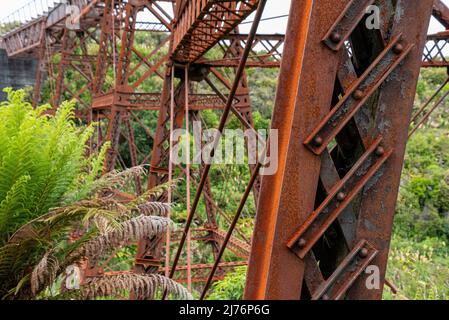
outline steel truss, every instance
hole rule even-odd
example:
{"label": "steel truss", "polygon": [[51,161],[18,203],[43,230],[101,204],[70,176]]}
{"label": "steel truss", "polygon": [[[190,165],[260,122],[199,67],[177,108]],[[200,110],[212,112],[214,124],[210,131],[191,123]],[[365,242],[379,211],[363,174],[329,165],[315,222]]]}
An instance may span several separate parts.
{"label": "steel truss", "polygon": [[[291,12],[301,13],[290,17],[272,126],[279,129],[279,169],[277,174],[263,178],[261,194],[270,193],[272,197],[261,197],[258,208],[256,227],[248,274],[245,298],[253,299],[381,299],[383,289],[393,217],[407,137],[407,125],[410,119],[425,38],[433,1],[397,1],[395,7],[392,1],[377,2],[384,17],[380,29],[368,29],[365,24],[365,8],[374,1],[342,1],[338,2],[316,1],[292,2]],[[367,288],[366,282],[369,275],[364,271],[371,266],[377,270],[381,280],[379,287]],[[351,45],[351,59],[347,53],[345,41]]]}
{"label": "steel truss", "polygon": [[[420,67],[449,67],[443,50],[449,36],[447,32],[429,36],[425,46],[426,32],[431,13],[449,29],[449,9],[439,0],[348,0],[340,1],[318,0],[292,1],[286,36],[256,34],[266,0],[241,0],[229,1],[207,0],[71,0],[80,7],[79,28],[74,31],[66,26],[67,14],[64,5],[56,5],[48,14],[25,22],[2,36],[2,45],[11,57],[31,56],[39,59],[41,65],[36,76],[34,105],[40,101],[41,84],[46,74],[53,87],[52,105],[56,108],[62,100],[76,99],[83,108],[77,115],[86,122],[100,122],[96,138],[91,144],[91,152],[97,152],[106,141],[111,143],[104,171],[150,163],[148,183],[135,179],[136,194],[179,178],[186,179],[196,193],[190,206],[190,197],[175,192],[162,195],[159,200],[187,201],[188,216],[183,230],[169,237],[142,240],[138,244],[134,269],[118,272],[165,273],[180,282],[195,285],[205,299],[212,282],[223,278],[227,271],[249,263],[245,299],[380,299],[383,291],[393,216],[417,81]],[[279,168],[274,176],[260,176],[261,163],[249,167],[251,175],[234,217],[223,211],[217,201],[209,175],[212,165],[202,163],[197,167],[170,165],[170,148],[178,142],[170,141],[171,131],[201,120],[203,110],[220,110],[222,116],[218,130],[223,131],[231,114],[237,118],[243,128],[254,130],[247,68],[280,68],[280,73],[271,128],[279,130]],[[257,214],[253,239],[248,239],[239,228],[239,219],[249,198],[257,203]],[[366,28],[366,7],[377,4],[382,12],[380,29]],[[135,38],[145,33],[160,34],[160,40],[148,53],[137,46]],[[427,108],[449,82],[449,78],[412,119],[417,129],[428,117]],[[99,266],[86,266],[85,277],[93,277],[118,273]],[[379,271],[380,287],[371,289],[366,288],[367,270]],[[213,264],[191,256],[191,246],[202,246],[206,256],[215,258]],[[239,33],[239,25],[254,12],[255,16],[250,34]],[[151,151],[138,150],[136,140],[141,138],[135,127],[144,132],[144,138]],[[161,84],[160,89],[149,93],[144,86],[154,78]],[[137,16],[144,11],[158,22],[139,22]],[[237,258],[232,262],[221,262],[225,249]],[[151,117],[158,119],[156,127],[149,127],[146,121]],[[212,48],[222,55],[212,59],[207,54]],[[204,218],[197,213],[200,203],[206,208]],[[225,220],[229,230],[220,229],[218,219]],[[83,84],[77,92],[73,90],[73,80]],[[172,4],[172,10],[163,9],[166,3]],[[91,46],[98,47],[98,52],[92,53]]]}

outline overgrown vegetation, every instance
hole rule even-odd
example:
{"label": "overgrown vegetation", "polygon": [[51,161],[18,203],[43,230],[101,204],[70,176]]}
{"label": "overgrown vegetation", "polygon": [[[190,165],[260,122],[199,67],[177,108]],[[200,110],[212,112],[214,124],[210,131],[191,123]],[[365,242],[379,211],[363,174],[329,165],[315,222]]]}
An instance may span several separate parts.
{"label": "overgrown vegetation", "polygon": [[[449,133],[448,111],[449,102],[445,101],[429,120],[409,141],[405,161],[396,213],[387,277],[398,288],[398,293],[394,295],[387,286],[384,291],[384,299],[449,299]],[[246,272],[245,267],[227,275],[223,281],[215,283],[210,299],[238,299],[242,298]],[[422,71],[417,91],[416,110],[425,101],[444,80],[447,75],[445,70],[426,69]],[[259,88],[256,84],[261,82],[269,86],[269,79],[264,80],[263,72],[258,74],[262,79],[252,79],[252,90],[256,107],[259,108],[258,101],[263,101],[266,92],[274,92],[274,84],[269,91],[265,88],[263,93],[259,93]]]}
{"label": "overgrown vegetation", "polygon": [[[59,291],[62,274],[67,263],[87,257],[96,258],[94,252],[109,252],[112,247],[123,246],[117,253],[113,261],[117,267],[129,266],[133,260],[136,248],[124,244],[141,235],[135,231],[124,234],[126,227],[140,219],[146,220],[146,232],[163,232],[168,225],[167,221],[145,217],[167,209],[163,204],[150,204],[148,197],[139,198],[142,203],[124,203],[108,198],[110,191],[104,183],[108,178],[117,181],[129,181],[129,174],[116,174],[99,180],[104,152],[97,157],[86,156],[85,143],[93,132],[91,127],[84,128],[75,124],[72,113],[73,105],[66,102],[54,117],[43,116],[46,106],[33,110],[24,100],[25,93],[9,91],[9,100],[0,107],[0,133],[4,139],[0,142],[0,245],[4,247],[12,244],[24,246],[23,255],[26,259],[12,265],[5,265],[0,248],[0,296],[21,297],[57,298],[66,293]],[[384,299],[447,299],[449,295],[449,130],[448,102],[444,102],[422,129],[413,136],[408,145],[397,208],[387,278],[399,289],[396,295],[386,288]],[[212,166],[210,174],[212,193],[217,206],[217,223],[223,230],[229,225],[224,216],[234,213],[249,176],[248,166],[226,165]],[[108,281],[93,280],[91,286],[72,294],[79,298],[96,297],[95,290],[116,296],[127,295],[135,288],[135,296],[152,291],[157,286],[170,289],[182,297],[186,297],[181,288],[163,278],[144,279],[116,276]],[[277,69],[255,69],[248,72],[255,128],[269,128],[277,79]],[[225,279],[214,284],[209,299],[242,299],[247,268],[241,267],[228,274]],[[447,77],[446,70],[427,69],[422,71],[417,93],[416,108],[420,106]],[[255,214],[255,203],[248,201],[239,224],[240,238],[250,238]],[[149,154],[152,147],[143,129],[136,125],[134,129],[137,147],[144,154]],[[210,264],[214,258],[202,242],[193,242],[192,247],[194,258]],[[213,128],[218,126],[219,111],[201,111],[201,119],[205,127]],[[138,34],[136,44],[141,52],[149,53],[162,38],[144,39]],[[142,85],[142,92],[158,92],[161,88],[161,80],[156,77]],[[200,204],[192,228],[202,227],[207,219],[204,203]],[[187,215],[185,204],[178,204],[172,220],[183,223]],[[69,71],[66,77],[66,85],[75,93],[82,85]],[[112,231],[114,241],[108,246],[100,248],[94,243]],[[145,113],[144,124],[150,128],[156,127],[157,113]],[[68,232],[74,228],[83,230],[83,236],[70,243]],[[51,97],[52,84],[47,83],[43,96],[46,101]],[[228,128],[242,128],[237,119],[233,118],[228,124]],[[227,252],[222,260],[233,261],[237,258]],[[36,230],[40,237],[28,246],[27,241],[35,236]],[[112,85],[113,74],[109,72],[105,83]],[[128,152],[122,148],[125,163],[129,165]],[[180,184],[178,194],[185,195],[185,184]],[[199,175],[198,167],[192,166],[192,175]],[[97,45],[92,45],[87,51],[95,53]],[[119,282],[122,286],[110,287],[113,282]],[[90,98],[82,96],[87,105]],[[192,186],[192,195],[197,189]],[[149,209],[144,211],[144,202]],[[219,54],[211,50],[210,55]],[[43,270],[53,270],[50,274]]]}
{"label": "overgrown vegetation", "polygon": [[86,143],[93,132],[92,127],[81,129],[74,124],[73,117],[74,105],[69,103],[62,104],[55,117],[46,116],[44,112],[50,108],[47,104],[34,110],[29,103],[25,101],[25,92],[21,90],[17,91],[8,90],[8,101],[1,104],[0,109],[0,133],[2,137],[0,144],[0,244],[4,244],[21,225],[47,212],[51,208],[59,206],[70,200],[66,197],[74,192],[79,193],[78,188],[84,184],[87,189],[102,168],[101,159],[85,158]]}
{"label": "overgrown vegetation", "polygon": [[98,156],[86,156],[86,143],[93,133],[92,127],[83,128],[75,125],[74,120],[73,104],[65,103],[58,110],[55,116],[48,116],[44,113],[48,106],[44,106],[34,109],[24,100],[26,92],[8,90],[8,101],[0,105],[0,132],[4,138],[1,142],[0,151],[0,298],[4,299],[61,298],[74,297],[84,299],[103,297],[120,297],[132,294],[134,299],[150,299],[165,292],[169,295],[188,300],[191,296],[184,287],[169,279],[158,275],[139,275],[132,273],[87,279],[80,287],[67,287],[67,268],[84,266],[88,270],[96,266],[106,267],[113,252],[145,238],[151,239],[164,236],[172,223],[163,217],[171,207],[167,204],[150,201],[172,186],[163,185],[140,196],[125,200],[115,197],[115,190],[123,190],[136,177],[144,173],[144,167],[135,167],[122,172],[111,172],[100,177],[107,145],[102,150]]}

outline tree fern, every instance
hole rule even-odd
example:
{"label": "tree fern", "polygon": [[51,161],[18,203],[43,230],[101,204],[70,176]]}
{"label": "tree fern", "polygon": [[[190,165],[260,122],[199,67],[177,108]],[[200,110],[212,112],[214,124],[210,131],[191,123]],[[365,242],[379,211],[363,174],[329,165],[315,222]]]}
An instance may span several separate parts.
{"label": "tree fern", "polygon": [[26,215],[26,212],[24,212],[25,203],[27,199],[27,190],[26,192],[27,184],[30,180],[30,176],[24,175],[17,180],[7,193],[5,197],[0,204],[0,234],[6,234],[7,230],[15,229],[15,226],[18,225],[17,220],[22,220],[20,216]]}
{"label": "tree fern", "polygon": [[155,274],[146,275],[128,274],[123,274],[121,275],[116,275],[99,278],[94,278],[81,288],[81,297],[85,299],[94,299],[98,297],[113,296],[120,296],[121,294],[132,293],[136,299],[143,300],[148,300],[155,299],[158,294],[161,296],[166,292],[167,294],[183,300],[193,300],[192,295],[181,285],[166,277]]}
{"label": "tree fern", "polygon": [[[0,249],[0,282],[5,285],[0,291],[4,297],[28,299],[34,297],[54,283],[57,278],[63,276],[67,267],[74,264],[79,264],[83,261],[89,261],[89,266],[95,266],[105,262],[112,252],[118,248],[134,243],[144,238],[150,239],[165,234],[172,222],[161,216],[166,214],[170,208],[168,204],[149,201],[145,195],[137,197],[133,201],[123,202],[114,198],[108,186],[102,188],[96,188],[96,193],[92,194],[91,198],[81,200],[67,206],[53,209],[49,212],[31,220],[19,228],[9,239],[8,243]],[[123,282],[117,283],[118,287],[111,289],[113,293],[126,289],[129,293],[138,290],[141,298],[150,299],[153,293],[161,288],[174,292],[176,296],[186,297],[185,290],[167,279],[151,278],[138,278],[132,276],[126,280],[126,286],[120,286]],[[143,172],[138,168],[134,168],[125,173],[112,173],[108,175],[108,179],[122,185],[124,180],[129,180],[132,172]],[[97,292],[87,283],[83,290],[89,288],[89,295],[84,291],[78,292],[80,298],[92,298],[101,295],[102,289]],[[73,230],[83,230],[82,236],[70,242],[66,241]],[[100,288],[107,283],[98,280],[100,284]],[[143,297],[144,291],[148,294]]]}
{"label": "tree fern", "polygon": [[[115,171],[100,177],[108,144],[103,148],[98,156],[87,156],[86,143],[93,134],[93,127],[82,128],[75,125],[73,104],[63,103],[54,116],[43,115],[48,105],[34,109],[24,100],[25,92],[8,90],[8,101],[0,104],[0,133],[4,139],[0,140],[0,298],[17,299],[29,299],[35,297],[54,283],[57,278],[63,276],[67,267],[88,260],[92,264],[107,261],[107,255],[116,249],[142,239],[160,236],[169,230],[170,222],[162,217],[171,209],[168,204],[152,201],[155,195],[159,196],[171,186],[163,186],[125,202],[115,199],[115,189],[122,189],[137,177],[147,173],[143,166],[129,169],[122,172]],[[108,293],[103,288],[111,288],[112,295],[124,290],[135,294],[144,299],[152,298],[157,290],[163,290],[183,298],[191,297],[183,287],[166,278],[156,275],[147,276],[127,275],[129,276],[104,279],[92,279],[79,293],[81,298],[93,298]],[[79,231],[79,237],[70,237],[75,230]]]}
{"label": "tree fern", "polygon": [[[47,212],[51,208],[61,206],[66,194],[70,193],[83,178],[91,174],[90,169],[86,162],[86,142],[93,134],[93,127],[81,128],[77,127],[74,122],[74,105],[69,103],[63,103],[54,116],[43,115],[48,106],[44,106],[34,109],[25,100],[25,94],[23,90],[14,91],[7,89],[8,101],[1,103],[0,108],[0,133],[2,137],[0,144],[0,244],[5,243],[10,235],[22,224]],[[89,188],[88,184],[84,182],[85,188]],[[26,193],[26,202],[22,197]],[[97,161],[94,157],[89,161]],[[94,183],[90,179],[87,183]]]}

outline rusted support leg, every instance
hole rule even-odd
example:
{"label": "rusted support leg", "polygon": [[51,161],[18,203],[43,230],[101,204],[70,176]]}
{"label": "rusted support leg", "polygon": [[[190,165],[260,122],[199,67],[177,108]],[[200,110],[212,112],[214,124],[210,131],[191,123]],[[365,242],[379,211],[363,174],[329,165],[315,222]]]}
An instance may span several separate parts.
{"label": "rusted support leg", "polygon": [[36,70],[35,81],[33,91],[32,107],[36,108],[40,102],[41,98],[41,88],[45,71],[46,63],[46,34],[44,30],[42,33],[41,42],[39,50],[38,65],[37,63]]}
{"label": "rusted support leg", "polygon": [[105,140],[111,142],[111,146],[107,152],[105,160],[104,168],[103,172],[106,173],[111,171],[115,169],[116,162],[119,151],[119,142],[122,118],[123,116],[122,111],[118,110],[118,107],[112,106],[111,110],[108,117],[108,127],[106,136]]}
{"label": "rusted support leg", "polygon": [[[293,3],[289,26],[301,31],[287,36],[284,58],[272,127],[279,129],[279,171],[273,176],[267,176],[263,179],[245,296],[250,299],[380,299],[382,294],[391,230],[411,112],[419,72],[421,56],[433,1],[379,1],[381,12],[387,17],[379,28],[367,28],[365,10],[373,1],[347,1],[338,9],[335,2],[323,1]],[[377,271],[380,287],[368,287],[366,268]],[[351,59],[342,55],[348,42],[351,47]],[[298,20],[297,12],[302,12],[305,16]],[[316,67],[315,61],[320,61],[320,66]]]}
{"label": "rusted support leg", "polygon": [[67,58],[69,47],[70,30],[68,28],[64,28],[64,32],[62,40],[62,44],[60,61],[58,65],[58,72],[56,80],[55,88],[55,92],[53,98],[52,104],[53,108],[57,108],[59,105],[61,99],[62,91],[64,85],[64,81],[65,73],[67,65]]}
{"label": "rusted support leg", "polygon": [[[148,190],[168,181],[169,150],[167,147],[170,137],[170,124],[171,112],[170,114],[172,96],[171,87],[172,66],[169,66],[166,71],[166,75],[162,95],[161,108],[159,112],[151,159],[148,186]],[[142,239],[138,244],[136,262],[134,270],[141,273],[150,273],[157,272],[163,251],[163,237],[155,239]],[[182,128],[185,116],[184,107],[184,89],[185,84],[182,80],[178,87],[174,89],[173,95],[174,103],[174,120],[173,129]],[[161,199],[154,199],[160,201],[166,201],[166,195],[162,195]]]}
{"label": "rusted support leg", "polygon": [[104,82],[106,77],[107,65],[107,61],[109,44],[113,42],[112,40],[114,36],[112,32],[112,17],[113,13],[111,0],[104,0],[104,10],[102,19],[101,23],[101,27],[99,45],[99,50],[97,54],[96,68],[95,77],[92,86],[92,90],[94,96],[101,93],[103,89]]}
{"label": "rusted support leg", "polygon": [[286,245],[291,234],[307,219],[307,215],[313,211],[320,170],[320,160],[311,154],[301,142],[327,112],[331,103],[334,83],[338,65],[338,57],[324,47],[321,42],[323,31],[330,28],[339,15],[350,1],[292,1],[280,76],[271,128],[279,130],[279,153],[278,171],[274,176],[263,176],[250,260],[244,299],[300,299],[304,272],[304,262],[293,254]]}
{"label": "rusted support leg", "polygon": [[432,0],[410,1],[402,0],[397,2],[394,23],[391,28],[391,37],[398,34],[402,34],[403,47],[406,43],[413,46],[407,58],[397,68],[380,91],[378,104],[378,113],[371,131],[372,136],[378,134],[382,135],[384,143],[381,147],[385,150],[392,149],[392,154],[380,175],[373,178],[372,186],[363,193],[363,199],[358,219],[356,242],[362,239],[366,239],[379,251],[369,265],[379,268],[381,283],[379,288],[367,287],[367,279],[370,274],[364,273],[358,278],[348,292],[347,299],[380,299],[382,295],[394,214],[403,164],[408,131],[420,68],[423,49],[432,8]]}
{"label": "rusted support leg", "polygon": [[[138,165],[137,160],[137,148],[134,135],[134,130],[132,126],[128,112],[127,111],[124,115],[123,120],[127,130],[128,147],[129,149],[131,162],[131,166],[134,167]],[[135,185],[137,194],[142,194],[142,188],[141,179],[138,175],[135,178]]]}

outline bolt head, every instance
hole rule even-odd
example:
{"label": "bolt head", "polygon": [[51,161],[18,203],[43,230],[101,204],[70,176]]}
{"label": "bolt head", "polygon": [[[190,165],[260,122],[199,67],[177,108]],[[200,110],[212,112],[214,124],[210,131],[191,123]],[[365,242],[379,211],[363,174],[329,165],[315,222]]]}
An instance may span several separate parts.
{"label": "bolt head", "polygon": [[306,244],[306,240],[302,238],[298,240],[298,245],[300,248],[304,248]]}
{"label": "bolt head", "polygon": [[319,136],[316,136],[313,140],[314,145],[318,147],[322,145],[323,143],[323,138]]}
{"label": "bolt head", "polygon": [[363,91],[359,90],[355,90],[353,94],[353,98],[356,100],[361,100],[364,96],[364,95]]}
{"label": "bolt head", "polygon": [[330,36],[330,40],[334,43],[339,43],[342,39],[341,35],[337,32],[332,32]]}
{"label": "bolt head", "polygon": [[343,192],[339,192],[337,195],[337,200],[341,202],[342,201],[346,198],[346,194]]}
{"label": "bolt head", "polygon": [[378,157],[379,155],[379,157],[384,155],[385,151],[386,150],[382,147],[381,146],[377,147],[377,148],[375,152]]}
{"label": "bolt head", "polygon": [[368,253],[368,249],[364,248],[362,248],[359,253],[359,255],[361,258],[365,258],[367,257],[369,252]]}
{"label": "bolt head", "polygon": [[398,43],[395,46],[394,44],[393,51],[396,54],[401,54],[403,52],[404,48],[402,44]]}

